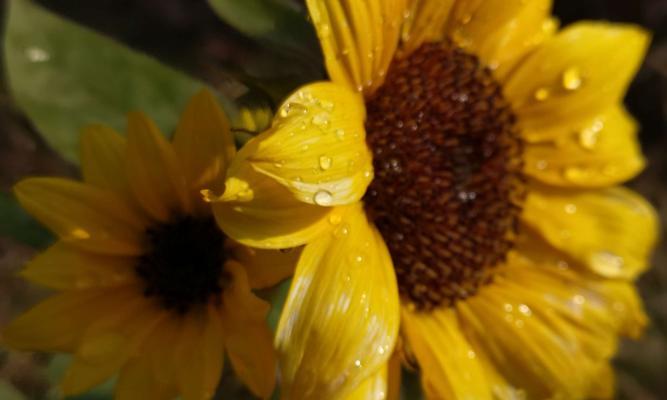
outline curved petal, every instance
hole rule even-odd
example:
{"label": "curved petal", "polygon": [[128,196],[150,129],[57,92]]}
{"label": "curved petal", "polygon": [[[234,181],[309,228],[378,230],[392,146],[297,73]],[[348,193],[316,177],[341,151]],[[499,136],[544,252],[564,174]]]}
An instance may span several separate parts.
{"label": "curved petal", "polygon": [[266,318],[270,305],[256,297],[251,291],[245,272],[240,264],[231,262],[226,264],[226,269],[232,276],[232,285],[224,292],[224,306],[222,312],[222,317],[225,323],[225,341],[226,349],[237,376],[247,385],[254,394],[262,398],[270,398],[275,385],[276,369],[276,358],[272,343],[272,334],[267,323]]}
{"label": "curved petal", "polygon": [[62,381],[61,388],[64,394],[68,396],[81,393],[104,382],[116,373],[137,351],[145,339],[159,322],[166,314],[152,305],[139,291],[135,290],[134,294],[124,298],[114,294],[116,309],[100,318],[85,330],[72,361]]}
{"label": "curved petal", "polygon": [[226,168],[229,164],[236,151],[233,137],[231,133],[229,120],[211,92],[205,89],[197,94],[191,99],[181,117],[173,139],[173,145],[183,170],[189,190],[200,199],[199,191],[204,188],[216,190],[222,189]]}
{"label": "curved petal", "polygon": [[444,38],[446,25],[455,0],[411,0],[404,18],[401,37],[402,41],[401,46],[401,52],[407,54],[413,51],[426,42],[440,41]]}
{"label": "curved petal", "polygon": [[545,43],[518,66],[516,70],[504,85],[505,96],[510,100],[518,117],[521,127],[527,136],[539,137],[540,132],[564,121],[576,121],[588,118],[619,103],[633,77],[640,65],[649,42],[649,35],[640,28],[627,25],[585,22],[572,25],[566,28]]}
{"label": "curved petal", "polygon": [[21,274],[25,278],[31,281],[51,288],[64,290],[97,288],[121,286],[135,283],[137,278],[134,268],[134,258],[130,257],[102,255],[79,250],[62,242],[58,242],[29,262]]}
{"label": "curved petal", "polygon": [[81,136],[81,169],[84,182],[105,189],[124,195],[129,197],[129,187],[125,171],[125,161],[126,139],[111,128],[101,125],[91,125],[84,129]]}
{"label": "curved petal", "polygon": [[[589,279],[570,270],[551,265],[537,264],[519,254],[511,260],[494,283],[482,289],[478,295],[458,305],[462,323],[509,383],[525,391],[528,398],[584,398],[598,369],[599,363],[608,359],[615,351],[617,344],[617,335],[621,333],[628,318],[640,310],[624,310],[629,304],[620,292],[633,289],[629,283]],[[488,330],[489,325],[495,327],[491,335]]]}
{"label": "curved petal", "polygon": [[616,398],[615,395],[616,379],[614,370],[610,361],[605,361],[599,368],[596,377],[593,381],[593,384],[588,394],[587,398],[594,400],[603,400]]}
{"label": "curved petal", "polygon": [[371,154],[366,144],[364,127],[365,107],[360,96],[342,86],[325,82],[304,86],[288,98],[281,107],[271,129],[248,141],[235,158],[227,174],[228,180],[224,198],[231,198],[248,190],[253,191],[253,187],[249,187],[252,170],[270,177],[291,191],[300,201],[321,206],[329,206],[350,204],[362,198],[373,176]]}
{"label": "curved petal", "polygon": [[[267,249],[284,249],[302,245],[316,237],[329,226],[328,220],[339,213],[336,207],[323,207],[307,204],[297,200],[285,187],[265,175],[249,170],[244,174],[248,180],[247,187],[252,188],[251,200],[221,202],[215,201],[212,205],[213,212],[217,222],[226,235],[239,242],[249,246]],[[228,181],[228,189],[232,181]]]}
{"label": "curved petal", "polygon": [[388,365],[384,365],[379,370],[364,381],[353,391],[344,398],[347,400],[383,400],[387,398],[388,382]]}
{"label": "curved petal", "polygon": [[128,255],[138,255],[143,251],[141,239],[147,222],[144,217],[133,210],[122,199],[110,192],[88,185],[60,178],[29,178],[18,183],[13,190],[23,208],[54,232],[64,241],[80,248],[98,253]]}
{"label": "curved petal", "polygon": [[381,236],[367,221],[361,204],[351,205],[336,229],[308,244],[302,253],[278,327],[275,342],[278,350],[284,396],[294,399],[329,399],[344,396],[381,368],[389,359],[397,337],[399,321],[398,293],[390,256]]}
{"label": "curved petal", "polygon": [[293,275],[295,267],[300,256],[302,248],[287,249],[278,251],[253,248],[237,244],[235,244],[230,249],[233,255],[233,259],[239,262],[243,267],[247,274],[250,287],[254,289],[260,289],[273,286],[290,276]]}
{"label": "curved petal", "polygon": [[547,184],[568,187],[603,187],[624,182],[638,174],[645,164],[637,134],[637,124],[622,106],[615,106],[580,123],[568,123],[569,127],[560,126],[552,128],[555,135],[551,139],[527,144],[524,152],[525,170],[528,175]]}
{"label": "curved petal", "polygon": [[99,289],[63,292],[55,295],[42,302],[14,320],[2,332],[2,343],[21,350],[31,350],[73,352],[79,344],[87,327],[103,316],[111,314],[125,298],[134,297],[138,289],[133,287],[123,288]]}
{"label": "curved petal", "polygon": [[412,311],[404,307],[402,314],[402,328],[410,348],[416,357],[421,369],[422,385],[429,398],[438,399],[444,398],[459,399],[493,399],[491,389],[487,381],[482,368],[474,350],[466,339],[457,319],[456,312],[450,308],[437,309],[425,313]]}
{"label": "curved petal", "polygon": [[162,134],[154,123],[142,113],[129,113],[128,118],[128,131],[126,171],[131,188],[138,202],[150,216],[159,221],[166,221],[175,213],[191,211],[191,200],[186,187],[186,181],[174,150],[172,146]]}
{"label": "curved petal", "polygon": [[522,218],[523,222],[540,234],[547,242],[598,274],[607,277],[633,279],[646,268],[658,234],[657,215],[651,206],[642,198],[628,189],[618,187],[604,190],[585,192],[560,192],[540,190],[532,190],[525,203]]}
{"label": "curved petal", "polygon": [[383,77],[393,57],[398,41],[400,25],[406,5],[406,0],[383,1],[379,0],[358,1],[354,0],[307,0],[308,10],[317,32],[324,55],[326,65],[331,80],[352,89],[368,94],[381,85]]}

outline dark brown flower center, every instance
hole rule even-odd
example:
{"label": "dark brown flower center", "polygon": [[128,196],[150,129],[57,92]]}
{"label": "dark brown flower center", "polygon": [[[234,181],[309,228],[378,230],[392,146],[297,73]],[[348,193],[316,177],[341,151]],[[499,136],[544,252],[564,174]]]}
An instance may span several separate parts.
{"label": "dark brown flower center", "polygon": [[425,44],[407,57],[394,59],[384,84],[367,102],[367,142],[372,151],[375,176],[363,200],[368,214],[378,228],[386,242],[392,257],[402,297],[418,309],[427,310],[440,305],[450,305],[475,293],[478,288],[491,280],[493,267],[504,261],[513,244],[517,223],[524,196],[522,169],[522,142],[517,133],[514,114],[489,70],[481,65],[478,58],[447,43]]}
{"label": "dark brown flower center", "polygon": [[157,298],[164,308],[183,314],[194,306],[206,304],[214,296],[219,295],[230,278],[223,269],[226,258],[224,247],[225,235],[219,230],[213,217],[200,218],[185,216],[175,218],[168,222],[153,226],[145,231],[149,250],[137,259],[136,272],[145,284],[144,289],[145,296]]}

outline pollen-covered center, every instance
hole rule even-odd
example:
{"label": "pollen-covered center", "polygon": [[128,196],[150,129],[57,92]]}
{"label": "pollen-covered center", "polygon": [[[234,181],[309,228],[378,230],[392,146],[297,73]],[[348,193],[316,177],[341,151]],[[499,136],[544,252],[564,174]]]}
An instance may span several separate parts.
{"label": "pollen-covered center", "polygon": [[148,297],[156,297],[164,308],[180,313],[185,313],[194,306],[206,304],[211,297],[219,294],[229,279],[223,269],[225,258],[224,246],[225,238],[212,217],[199,218],[190,216],[176,217],[168,222],[155,225],[146,230],[148,250],[145,254],[139,257],[136,272],[144,282],[144,294]]}
{"label": "pollen-covered center", "polygon": [[364,198],[367,213],[377,226],[387,244],[392,257],[402,297],[418,309],[427,310],[440,305],[450,305],[475,293],[478,288],[492,279],[493,267],[504,261],[511,248],[524,195],[522,171],[522,144],[515,125],[515,117],[498,84],[488,69],[482,66],[477,58],[448,43],[423,45],[408,57],[395,59],[386,77],[385,83],[367,102],[367,142],[372,151],[375,176]]}

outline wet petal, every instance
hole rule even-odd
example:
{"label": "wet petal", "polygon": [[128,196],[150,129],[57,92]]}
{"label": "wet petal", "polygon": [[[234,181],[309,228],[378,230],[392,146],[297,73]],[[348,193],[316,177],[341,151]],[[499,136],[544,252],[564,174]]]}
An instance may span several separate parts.
{"label": "wet petal", "polygon": [[309,398],[328,399],[345,395],[375,373],[388,361],[396,340],[399,320],[398,293],[390,256],[380,234],[368,223],[361,203],[350,207],[336,229],[308,244],[302,253],[276,334],[276,345],[278,349],[284,395],[293,398]]}
{"label": "wet petal", "polygon": [[231,249],[233,255],[233,259],[239,262],[243,267],[247,274],[250,287],[256,289],[271,287],[275,285],[293,274],[302,249],[300,248],[278,250],[266,250],[254,248],[236,244]]}
{"label": "wet petal", "polygon": [[376,373],[372,375],[363,382],[351,393],[344,398],[347,400],[383,400],[387,398],[388,382],[387,383],[388,375],[388,365],[383,365]]}
{"label": "wet petal", "polygon": [[[536,142],[527,144],[524,155],[526,172],[531,176],[547,184],[574,187],[599,187],[622,183],[630,179],[639,173],[645,164],[637,134],[638,127],[632,117],[620,106],[615,106],[599,114],[578,123],[569,122],[564,126],[552,127],[553,137]],[[547,133],[541,131],[540,136],[545,137]]]}
{"label": "wet petal", "polygon": [[323,206],[329,206],[350,204],[361,198],[372,178],[372,164],[370,152],[366,144],[364,124],[365,107],[360,96],[340,85],[324,82],[306,85],[289,97],[281,107],[271,129],[250,140],[240,151],[230,167],[225,198],[232,198],[246,191],[255,190],[251,185],[251,169],[272,178],[292,192],[294,196],[303,202]]}
{"label": "wet petal", "polygon": [[286,188],[267,176],[254,171],[250,170],[244,173],[248,180],[248,187],[252,188],[250,201],[245,200],[213,203],[213,211],[218,224],[225,233],[234,240],[249,246],[268,249],[284,249],[302,245],[316,237],[330,226],[328,220],[340,212],[336,208],[322,207],[304,203],[296,199]]}
{"label": "wet petal", "polygon": [[222,316],[225,323],[225,341],[226,349],[237,376],[246,384],[255,395],[264,398],[269,398],[275,385],[276,367],[276,358],[272,343],[272,334],[266,321],[266,316],[271,305],[256,297],[251,291],[245,272],[240,264],[229,262],[226,267],[233,277],[231,286],[224,294],[224,305]]}
{"label": "wet petal", "polygon": [[103,255],[82,251],[62,242],[58,242],[29,262],[23,271],[21,271],[21,275],[31,281],[51,288],[64,290],[71,289],[84,289],[109,287],[136,283],[136,274],[134,270],[135,258],[131,257]]}
{"label": "wet petal", "polygon": [[539,132],[567,121],[579,121],[595,115],[619,103],[633,77],[640,65],[649,42],[649,35],[640,28],[628,25],[586,22],[571,25],[547,41],[521,64],[504,85],[504,93],[513,105],[515,111],[518,115],[521,128],[530,136],[537,136]]}
{"label": "wet petal", "polygon": [[144,218],[128,206],[126,202],[112,193],[92,186],[60,178],[30,178],[20,182],[15,186],[14,191],[23,208],[54,232],[64,241],[77,247],[99,253],[112,254],[135,255],[142,253],[141,239],[146,222]]}
{"label": "wet petal", "polygon": [[354,0],[307,0],[309,12],[319,37],[329,75],[333,82],[345,85],[351,89],[369,93],[381,85],[383,77],[393,57],[398,41],[401,20],[406,6],[406,0],[385,1],[381,0],[358,1]]}
{"label": "wet petal", "polygon": [[189,188],[195,196],[199,196],[199,190],[206,188],[220,190],[224,182],[224,176],[228,165],[235,153],[234,139],[231,133],[229,120],[211,92],[205,89],[194,96],[187,105],[174,135],[173,146],[182,166]]}
{"label": "wet petal", "polygon": [[592,271],[606,277],[632,279],[645,270],[650,260],[650,255],[657,239],[657,216],[652,207],[641,197],[626,188],[613,188],[599,191],[579,192],[531,191],[525,204],[522,218],[525,223],[540,234],[548,243],[589,268]]}
{"label": "wet petal", "polygon": [[426,42],[441,41],[445,35],[445,29],[453,4],[454,6],[455,0],[412,0],[404,17],[401,39],[402,39],[401,50],[404,53],[409,53],[416,49],[422,44]]}
{"label": "wet petal", "polygon": [[426,313],[410,311],[404,308],[402,314],[403,329],[410,348],[414,354],[420,366],[422,378],[422,385],[429,398],[478,399],[492,399],[491,391],[475,352],[466,339],[457,319],[456,311],[449,308],[438,309]]}
{"label": "wet petal", "polygon": [[189,211],[191,206],[185,179],[173,147],[162,134],[154,123],[142,113],[130,113],[128,117],[127,161],[126,166],[127,174],[131,188],[137,200],[149,215],[160,221],[166,221],[175,213]]}

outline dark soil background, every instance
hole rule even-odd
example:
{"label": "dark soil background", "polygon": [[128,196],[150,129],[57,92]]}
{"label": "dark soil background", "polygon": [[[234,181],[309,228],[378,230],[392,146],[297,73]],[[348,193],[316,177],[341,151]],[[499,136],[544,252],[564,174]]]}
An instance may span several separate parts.
{"label": "dark soil background", "polygon": [[[665,122],[667,111],[667,0],[555,0],[554,12],[564,25],[583,19],[606,20],[639,24],[654,32],[654,40],[645,64],[629,91],[626,102],[629,109],[642,125],[640,137],[649,165],[645,172],[629,184],[649,199],[660,212],[663,229],[662,240],[654,258],[654,268],[644,275],[639,283],[652,324],[641,341],[624,343],[617,359],[618,399],[649,400],[667,399],[667,277],[667,244],[664,232],[667,225],[667,133]],[[103,32],[132,47],[146,52],[167,63],[189,72],[215,85],[222,85],[231,75],[238,75],[240,65],[251,75],[262,79],[281,65],[262,65],[260,56],[273,50],[244,37],[220,21],[204,0],[103,0],[89,1],[67,0],[41,0],[44,6],[94,29]],[[5,83],[0,78],[0,190],[6,191],[23,176],[36,175],[76,176],[76,169],[46,147],[31,125],[14,106],[7,92]],[[50,399],[53,363],[48,356],[16,353],[0,349],[0,399]],[[41,291],[15,277],[16,270],[38,250],[13,238],[0,236],[0,325],[44,295]],[[0,0],[0,16],[4,16],[6,1]],[[0,224],[5,214],[8,210],[0,210]],[[90,396],[86,399],[101,399],[106,397]],[[285,59],[286,64],[296,61]]]}

